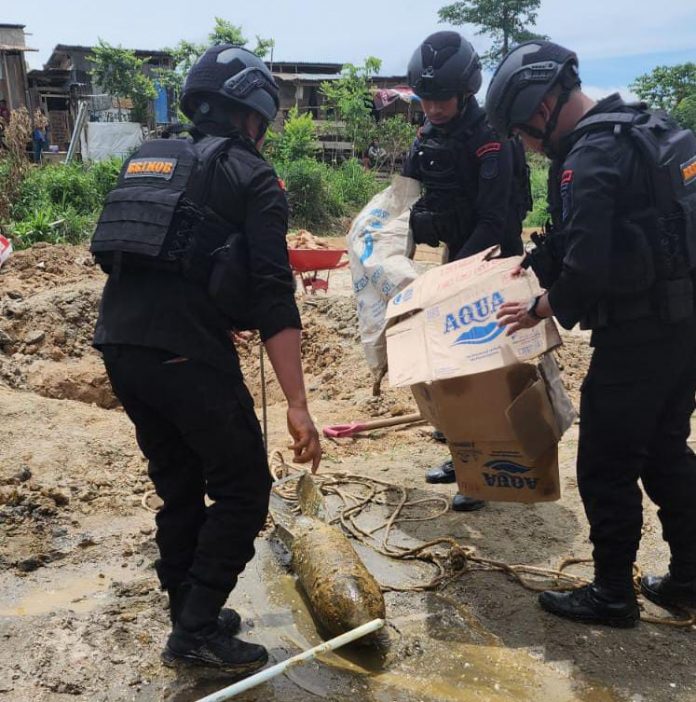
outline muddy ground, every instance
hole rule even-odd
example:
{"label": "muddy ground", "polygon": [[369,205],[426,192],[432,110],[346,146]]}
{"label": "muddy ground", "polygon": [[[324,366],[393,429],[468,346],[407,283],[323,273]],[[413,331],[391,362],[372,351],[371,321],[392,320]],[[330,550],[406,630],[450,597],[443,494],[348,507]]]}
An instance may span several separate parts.
{"label": "muddy ground", "polygon": [[[83,247],[38,247],[16,254],[0,272],[0,699],[16,702],[74,700],[117,701],[194,700],[230,683],[226,678],[201,671],[174,671],[161,667],[158,656],[168,631],[165,599],[158,590],[152,565],[156,552],[145,465],[137,449],[131,426],[112,395],[98,356],[89,345],[103,278]],[[347,700],[385,702],[460,700],[632,700],[639,701],[696,700],[696,631],[644,623],[631,632],[575,625],[550,617],[538,608],[535,595],[501,573],[471,570],[434,593],[386,593],[391,648],[380,655],[358,651],[329,656],[238,698],[247,701]],[[572,427],[561,444],[562,500],[538,505],[495,504],[470,515],[447,514],[428,521],[400,523],[394,540],[407,545],[448,534],[489,559],[554,567],[565,556],[589,556],[586,525],[573,474],[578,427]],[[362,357],[347,272],[334,274],[329,295],[303,300],[305,366],[313,414],[320,425],[366,417],[400,415],[416,409],[408,392],[387,388],[379,399],[372,396],[372,379]],[[276,661],[321,640],[270,529],[258,538],[256,555],[229,601],[244,617],[244,637],[266,644]],[[445,450],[430,439],[427,426],[377,431],[355,439],[325,443],[324,473],[357,473],[413,489],[411,499],[453,494],[449,485],[424,489],[422,471],[445,457]],[[646,571],[663,572],[668,556],[654,508],[648,504],[639,562]],[[421,564],[390,562],[360,551],[384,585],[426,582],[433,572]],[[590,355],[583,334],[572,334],[559,355],[574,400]],[[278,387],[267,373],[271,448],[285,446],[284,412]],[[254,343],[240,353],[251,390],[260,399],[258,348]],[[418,505],[412,516],[435,514],[442,505],[434,502]],[[376,505],[368,518],[384,519],[386,507]]]}

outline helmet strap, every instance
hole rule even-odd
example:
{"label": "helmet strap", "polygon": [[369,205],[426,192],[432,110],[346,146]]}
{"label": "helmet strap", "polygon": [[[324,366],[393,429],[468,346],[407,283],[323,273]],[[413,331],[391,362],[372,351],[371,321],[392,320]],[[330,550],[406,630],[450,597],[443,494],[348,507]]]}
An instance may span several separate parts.
{"label": "helmet strap", "polygon": [[549,158],[553,159],[556,154],[553,146],[551,142],[551,137],[557,126],[561,111],[570,98],[571,92],[571,88],[565,88],[559,95],[556,104],[546,125],[542,138],[542,145],[544,152]]}
{"label": "helmet strap", "polygon": [[258,146],[265,136],[269,127],[269,122],[264,119],[261,124],[253,141],[256,146]]}

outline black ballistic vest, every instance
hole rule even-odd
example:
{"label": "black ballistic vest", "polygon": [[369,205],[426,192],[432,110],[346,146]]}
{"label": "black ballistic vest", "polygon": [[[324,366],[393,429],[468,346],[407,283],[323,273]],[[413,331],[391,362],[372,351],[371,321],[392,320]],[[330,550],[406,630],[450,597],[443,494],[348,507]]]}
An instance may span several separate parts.
{"label": "black ballistic vest", "polygon": [[[682,128],[665,113],[647,111],[643,104],[636,111],[598,114],[580,121],[573,133],[579,135],[598,130],[612,130],[616,136],[626,132],[638,151],[646,171],[651,199],[641,216],[622,218],[618,235],[625,252],[624,265],[613,276],[613,300],[608,303],[608,312],[599,311],[599,323],[610,321],[600,317],[614,317],[617,321],[656,314],[664,321],[677,322],[694,314],[694,277],[696,273],[696,136],[691,130]],[[638,283],[648,291],[648,295],[635,297]],[[632,203],[637,210],[644,203]]]}
{"label": "black ballistic vest", "polygon": [[[448,133],[430,126],[424,130],[422,142],[415,155],[418,169],[426,194],[412,207],[411,226],[416,242],[436,246],[441,242],[447,243],[451,250],[460,248],[470,236],[476,225],[475,209],[480,183],[479,179],[480,169],[488,167],[479,161],[469,141],[483,126],[486,113],[480,112],[477,118],[465,127]],[[524,220],[526,213],[532,208],[529,168],[526,162],[523,144],[514,138],[511,142],[513,151],[513,199],[511,206],[515,208],[520,221]]]}
{"label": "black ballistic vest", "polygon": [[147,142],[125,162],[116,187],[110,192],[93,236],[90,249],[96,261],[107,273],[117,275],[121,266],[148,268],[172,271],[200,281],[206,280],[210,274],[213,253],[223,247],[232,228],[206,204],[217,159],[229,148],[229,139],[206,138],[197,143],[178,139],[163,139]]}
{"label": "black ballistic vest", "polygon": [[243,318],[248,312],[247,243],[238,226],[224,220],[208,206],[209,191],[217,162],[229,149],[232,139],[207,137],[197,142],[180,139],[160,139],[147,142],[125,162],[116,187],[109,194],[92,239],[90,249],[96,261],[106,273],[118,278],[121,268],[156,269],[178,274],[207,287],[213,301],[241,327],[252,328],[251,321]]}

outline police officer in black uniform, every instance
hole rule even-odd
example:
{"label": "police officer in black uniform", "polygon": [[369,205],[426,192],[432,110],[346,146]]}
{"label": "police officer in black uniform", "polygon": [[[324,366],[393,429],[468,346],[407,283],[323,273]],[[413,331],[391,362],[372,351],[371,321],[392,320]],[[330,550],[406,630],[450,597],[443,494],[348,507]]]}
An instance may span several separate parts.
{"label": "police officer in black uniform", "polygon": [[193,140],[169,139],[146,143],[125,165],[117,188],[111,193],[93,239],[92,251],[110,274],[104,292],[93,345],[101,350],[115,392],[134,424],[139,445],[149,461],[149,474],[164,505],[157,515],[158,576],[169,597],[173,628],[162,656],[166,665],[189,660],[246,675],[267,663],[265,648],[235,638],[240,626],[239,614],[222,606],[254,553],[253,541],[265,522],[271,483],[261,432],[240,368],[231,330],[257,328],[288,402],[287,418],[296,460],[318,467],[321,453],[317,432],[308,412],[300,356],[300,322],[286,248],[288,206],[275,172],[259,153],[266,127],[278,110],[278,88],[261,59],[243,48],[221,45],[208,49],[188,73],[180,106],[195,125]]}
{"label": "police officer in black uniform", "polygon": [[[668,575],[643,577],[642,594],[660,605],[696,607],[696,457],[687,445],[696,389],[696,324],[693,280],[696,221],[683,214],[696,211],[696,173],[687,165],[696,163],[696,138],[666,117],[650,113],[643,105],[626,105],[616,93],[596,103],[581,91],[577,57],[572,51],[546,41],[531,41],[513,49],[497,69],[487,95],[486,106],[490,121],[502,133],[519,133],[528,148],[544,152],[553,159],[549,196],[555,216],[554,229],[528,259],[548,291],[534,300],[506,303],[499,314],[509,333],[532,326],[553,314],[567,330],[578,324],[592,330],[593,357],[582,388],[577,466],[578,484],[589,522],[595,569],[594,583],[569,593],[543,592],[539,602],[546,611],[572,620],[628,627],[636,625],[640,616],[632,581],[632,571],[641,535],[642,515],[640,479],[649,498],[659,506],[659,517],[672,555]],[[645,144],[657,143],[673,170],[668,179],[659,154]]]}
{"label": "police officer in black uniform", "polygon": [[[426,119],[403,166],[403,175],[420,180],[425,192],[412,209],[410,223],[415,242],[436,247],[447,244],[447,262],[467,257],[495,245],[500,246],[502,256],[520,255],[523,251],[521,238],[522,222],[531,205],[528,176],[522,145],[516,140],[501,140],[490,126],[475,97],[482,81],[480,60],[471,44],[457,32],[443,31],[428,36],[414,53],[408,67],[408,83],[421,100]],[[452,483],[456,480],[452,460],[427,472],[426,479],[428,483]],[[457,511],[471,511],[484,507],[484,502],[457,493],[451,507]]]}

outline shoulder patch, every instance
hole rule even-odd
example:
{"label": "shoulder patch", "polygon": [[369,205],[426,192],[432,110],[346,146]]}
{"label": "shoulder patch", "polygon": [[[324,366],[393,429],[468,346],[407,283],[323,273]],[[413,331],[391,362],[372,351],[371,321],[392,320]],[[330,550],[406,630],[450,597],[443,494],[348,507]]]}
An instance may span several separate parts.
{"label": "shoulder patch", "polygon": [[498,141],[490,142],[483,145],[476,150],[476,155],[480,160],[485,156],[490,154],[499,152],[502,147],[502,143]]}
{"label": "shoulder patch", "polygon": [[572,169],[567,169],[562,172],[560,183],[561,183],[561,186],[572,183],[573,178],[573,173],[574,173]]}
{"label": "shoulder patch", "polygon": [[683,181],[685,186],[696,182],[696,156],[681,165],[681,169]]}
{"label": "shoulder patch", "polygon": [[488,155],[482,159],[479,172],[480,178],[487,180],[496,178],[498,176],[499,168],[499,160],[496,152],[492,152],[492,154]]}

